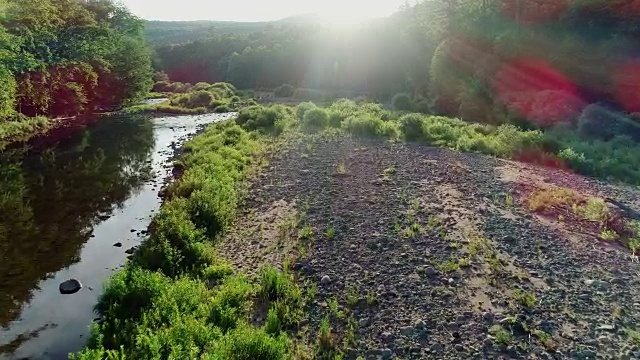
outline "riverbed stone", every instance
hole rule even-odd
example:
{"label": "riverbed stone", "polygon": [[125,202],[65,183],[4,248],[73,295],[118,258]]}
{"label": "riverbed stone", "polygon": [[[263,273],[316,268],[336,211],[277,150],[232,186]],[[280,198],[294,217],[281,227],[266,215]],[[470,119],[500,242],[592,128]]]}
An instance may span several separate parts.
{"label": "riverbed stone", "polygon": [[70,279],[60,284],[59,289],[60,293],[63,294],[73,294],[78,292],[82,287],[82,286],[81,282],[76,279]]}

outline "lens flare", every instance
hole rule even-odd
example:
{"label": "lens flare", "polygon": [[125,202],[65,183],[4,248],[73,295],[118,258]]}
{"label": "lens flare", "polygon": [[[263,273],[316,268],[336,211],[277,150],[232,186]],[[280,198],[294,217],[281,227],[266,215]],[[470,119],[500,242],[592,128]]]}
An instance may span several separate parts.
{"label": "lens flare", "polygon": [[614,70],[613,81],[613,90],[616,100],[629,112],[640,112],[640,59],[627,60]]}
{"label": "lens flare", "polygon": [[499,70],[494,83],[494,88],[500,102],[504,103],[509,109],[543,126],[549,126],[559,122],[567,121],[578,114],[583,104],[578,94],[578,90],[574,83],[569,78],[544,60],[524,58],[508,62]]}

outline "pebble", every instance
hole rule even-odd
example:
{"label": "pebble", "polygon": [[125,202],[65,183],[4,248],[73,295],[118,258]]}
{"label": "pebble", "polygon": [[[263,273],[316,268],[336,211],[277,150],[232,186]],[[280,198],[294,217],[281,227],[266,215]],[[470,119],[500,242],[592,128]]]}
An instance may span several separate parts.
{"label": "pebble", "polygon": [[407,336],[409,337],[414,335],[415,330],[414,328],[410,326],[407,326],[400,329],[400,333],[405,336]]}
{"label": "pebble", "polygon": [[381,335],[382,341],[386,343],[392,341],[393,337],[391,333],[389,332],[383,332]]}
{"label": "pebble", "polygon": [[328,275],[324,275],[323,277],[322,275],[321,281],[320,281],[322,285],[328,285],[331,281],[330,277]]}
{"label": "pebble", "polygon": [[369,318],[363,318],[359,320],[359,326],[362,327],[360,328],[365,327],[369,325]]}
{"label": "pebble", "polygon": [[482,316],[484,321],[489,322],[487,323],[491,324],[494,322],[495,318],[495,314],[494,314],[490,312],[484,312]]}
{"label": "pebble", "polygon": [[594,287],[599,288],[605,288],[610,284],[605,281],[599,280],[594,280],[590,279],[584,281],[585,285]]}
{"label": "pebble", "polygon": [[599,325],[596,329],[596,330],[601,331],[613,331],[615,330],[615,326],[614,325],[604,324],[603,325]]}
{"label": "pebble", "polygon": [[420,319],[415,322],[414,327],[419,330],[421,330],[425,328],[426,327],[426,323],[424,321]]}
{"label": "pebble", "polygon": [[431,351],[437,353],[442,352],[444,350],[444,346],[442,344],[436,343],[437,344],[433,344],[430,348]]}
{"label": "pebble", "polygon": [[433,277],[437,276],[437,270],[432,267],[426,267],[424,270],[425,275],[429,277]]}
{"label": "pebble", "polygon": [[61,294],[72,294],[76,293],[82,288],[82,284],[78,280],[74,279],[71,279],[64,282],[59,285],[59,290]]}
{"label": "pebble", "polygon": [[382,354],[383,359],[390,359],[393,355],[393,353],[391,349],[386,348],[381,351],[381,356]]}

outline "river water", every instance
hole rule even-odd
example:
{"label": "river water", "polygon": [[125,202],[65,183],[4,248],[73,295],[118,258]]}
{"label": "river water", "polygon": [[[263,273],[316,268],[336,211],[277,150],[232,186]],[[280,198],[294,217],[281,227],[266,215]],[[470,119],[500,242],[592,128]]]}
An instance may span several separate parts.
{"label": "river water", "polygon": [[[94,315],[93,308],[101,291],[103,282],[127,261],[127,251],[141,242],[152,217],[161,204],[158,193],[171,172],[170,160],[175,147],[204,124],[229,118],[232,114],[211,114],[207,115],[169,117],[152,119],[134,116],[104,118],[60,141],[47,141],[45,145],[37,145],[29,150],[10,150],[0,155],[0,359],[66,359],[69,352],[78,351],[85,343]],[[63,296],[59,291],[59,283],[72,278],[78,279],[84,286],[77,294]]]}

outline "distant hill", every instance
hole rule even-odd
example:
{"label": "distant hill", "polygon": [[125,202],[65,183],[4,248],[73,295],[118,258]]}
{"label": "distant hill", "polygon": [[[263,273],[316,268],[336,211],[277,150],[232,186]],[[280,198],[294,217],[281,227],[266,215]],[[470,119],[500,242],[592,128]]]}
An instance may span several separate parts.
{"label": "distant hill", "polygon": [[216,35],[228,34],[239,35],[244,35],[267,30],[276,26],[298,25],[319,22],[319,17],[314,14],[303,14],[282,19],[275,21],[253,22],[215,21],[147,21],[145,31],[145,35],[149,43],[153,46],[172,44],[179,44]]}

